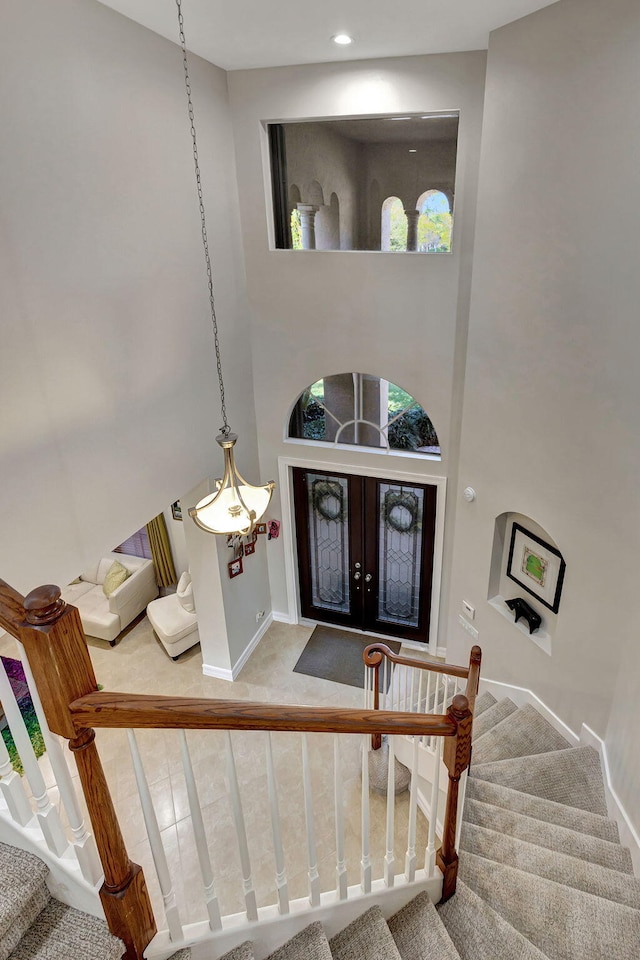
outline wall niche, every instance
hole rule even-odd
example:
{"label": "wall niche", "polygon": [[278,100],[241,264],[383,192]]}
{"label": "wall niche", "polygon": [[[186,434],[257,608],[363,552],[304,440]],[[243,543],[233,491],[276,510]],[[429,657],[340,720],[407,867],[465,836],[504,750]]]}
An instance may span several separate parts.
{"label": "wall niche", "polygon": [[[557,546],[547,531],[531,518],[517,512],[504,512],[495,519],[488,592],[487,598],[490,606],[524,636],[531,640],[547,654],[552,655],[552,642],[555,634],[557,614],[551,607],[557,606],[556,599],[560,594],[564,572],[564,563]],[[520,597],[541,618],[540,626],[531,634],[526,618],[515,621],[515,613],[506,602]],[[528,555],[521,545],[526,538],[522,531],[530,535],[532,549],[528,571],[521,558]],[[515,548],[511,570],[518,578],[518,582],[507,575],[512,544]],[[531,589],[527,590],[523,583],[529,583]]]}

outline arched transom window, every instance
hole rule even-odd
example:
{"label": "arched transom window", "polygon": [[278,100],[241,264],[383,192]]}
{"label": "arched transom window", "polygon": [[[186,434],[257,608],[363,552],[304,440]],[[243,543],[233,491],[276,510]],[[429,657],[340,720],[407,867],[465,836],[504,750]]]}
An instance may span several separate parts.
{"label": "arched transom window", "polygon": [[348,444],[381,449],[387,452],[402,451],[440,457],[440,443],[434,427],[429,417],[418,401],[399,386],[375,376],[359,373],[346,373],[324,377],[308,387],[299,397],[293,409],[289,422],[288,437],[323,444]]}

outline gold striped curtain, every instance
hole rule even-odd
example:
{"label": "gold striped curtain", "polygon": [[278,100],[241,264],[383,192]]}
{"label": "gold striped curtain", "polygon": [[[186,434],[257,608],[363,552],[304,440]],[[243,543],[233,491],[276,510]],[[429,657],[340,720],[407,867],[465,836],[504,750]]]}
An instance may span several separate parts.
{"label": "gold striped curtain", "polygon": [[152,555],[157,583],[161,587],[166,587],[176,583],[177,579],[171,548],[164,516],[160,514],[146,524],[146,528]]}

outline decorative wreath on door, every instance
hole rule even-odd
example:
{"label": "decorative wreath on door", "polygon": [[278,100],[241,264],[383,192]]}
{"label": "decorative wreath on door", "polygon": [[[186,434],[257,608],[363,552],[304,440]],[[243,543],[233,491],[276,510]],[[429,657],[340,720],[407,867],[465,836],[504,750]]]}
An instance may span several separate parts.
{"label": "decorative wreath on door", "polygon": [[414,533],[419,527],[420,504],[417,495],[411,492],[399,491],[388,491],[385,496],[383,506],[383,518],[387,526],[398,533]]}
{"label": "decorative wreath on door", "polygon": [[328,521],[343,521],[345,516],[343,489],[339,483],[334,481],[325,480],[321,481],[313,481],[312,496],[313,509],[324,519]]}

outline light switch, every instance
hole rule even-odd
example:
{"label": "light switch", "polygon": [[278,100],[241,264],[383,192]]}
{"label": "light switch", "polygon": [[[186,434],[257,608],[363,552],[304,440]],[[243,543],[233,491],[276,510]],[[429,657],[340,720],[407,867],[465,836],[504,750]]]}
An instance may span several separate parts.
{"label": "light switch", "polygon": [[475,617],[475,608],[467,601],[463,599],[462,604],[463,610],[466,616],[472,621]]}

